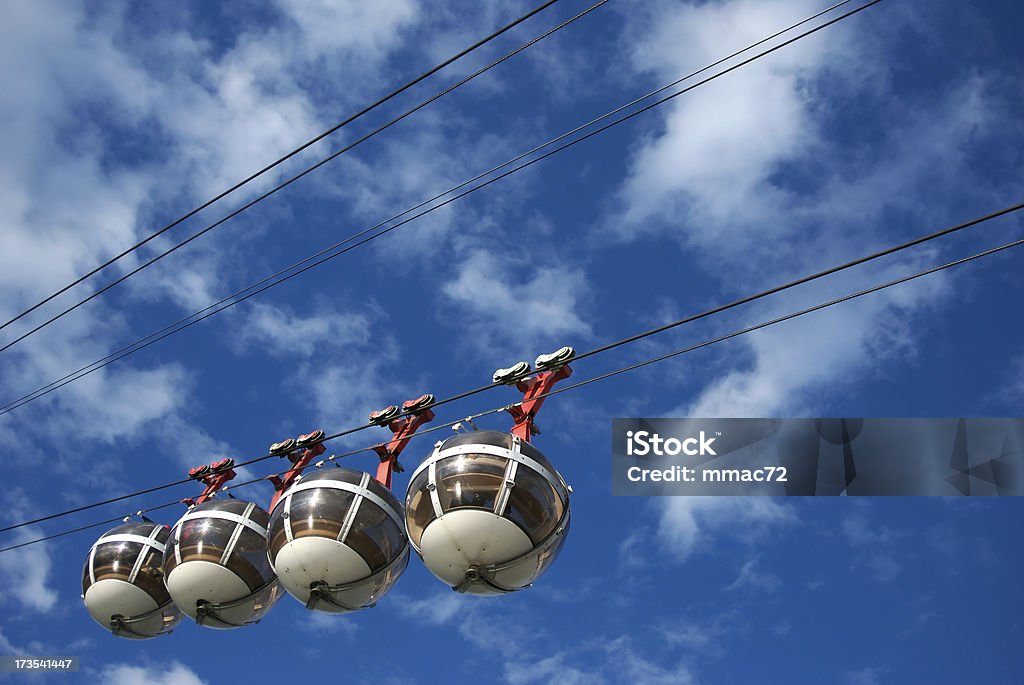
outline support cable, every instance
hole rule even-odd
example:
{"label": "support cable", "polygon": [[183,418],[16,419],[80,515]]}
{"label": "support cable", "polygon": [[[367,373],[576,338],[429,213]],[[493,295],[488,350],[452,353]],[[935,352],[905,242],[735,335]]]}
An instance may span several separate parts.
{"label": "support cable", "polygon": [[[405,91],[547,8],[559,0],[548,0],[534,9],[437,65],[400,87],[291,151],[227,189],[130,247],[126,249],[1,325],[0,330],[17,321],[70,289],[83,282],[154,239],[239,189],[301,152]],[[460,83],[417,107],[418,109],[458,87]],[[376,131],[373,135],[415,111],[411,110]]]}
{"label": "support cable", "polygon": [[399,121],[487,71],[542,39],[582,17],[610,0],[600,0],[595,5],[567,20],[439,93],[311,166],[182,241],[155,256],[149,260],[16,338],[0,347],[1,353],[91,301],[153,264],[264,200],[275,194]]}
{"label": "support cable", "polygon": [[[771,288],[762,292],[676,321],[577,355],[575,359],[580,360],[657,334],[677,326],[713,315],[785,290],[902,250],[948,234],[954,231],[981,223],[1024,208],[1024,202],[1012,207],[915,239],[899,245],[796,280],[784,285]],[[46,521],[191,482],[190,477],[82,506],[1,528],[0,533]],[[431,409],[478,394],[499,386],[491,384],[460,393],[437,401],[431,405]],[[332,440],[370,428],[376,424],[369,423],[341,431],[325,437],[321,442]],[[258,463],[279,455],[268,454],[242,463],[235,464],[236,468]],[[995,251],[1013,247],[1017,243],[1012,243]],[[956,262],[941,268],[947,268],[963,262]],[[970,259],[990,254],[982,253]]]}
{"label": "support cable", "polygon": [[[554,389],[537,397],[549,397],[573,390],[650,365],[738,337],[759,330],[871,294],[1023,245],[1024,239],[1019,239],[996,247],[852,293],[711,339],[568,385]],[[122,516],[2,548],[1,553],[96,527],[123,520]],[[435,426],[413,434],[410,438],[417,438],[468,420],[473,420],[506,411],[507,405],[485,411],[463,419]],[[226,492],[266,480],[265,476],[222,488],[220,492]],[[374,450],[372,445],[340,455],[329,457],[330,461]],[[180,503],[176,501],[141,511],[150,512]],[[327,436],[320,442],[326,442],[335,436]],[[269,457],[244,462],[250,464]]]}
{"label": "support cable", "polygon": [[[363,237],[375,230],[561,140],[630,106],[730,59],[850,1],[846,0],[836,5],[772,35],[706,67],[596,118],[587,123],[567,132],[375,225],[363,230],[226,297],[125,347],[44,386],[0,408],[0,415],[17,408],[172,335],[364,244],[382,236],[399,227],[434,211],[557,153],[720,76],[843,19],[881,1],[876,0],[802,34],[726,70],[713,75],[633,113],[618,119],[582,137],[571,141],[549,152],[391,226],[367,237]],[[346,247],[341,247],[358,238],[364,238]]]}

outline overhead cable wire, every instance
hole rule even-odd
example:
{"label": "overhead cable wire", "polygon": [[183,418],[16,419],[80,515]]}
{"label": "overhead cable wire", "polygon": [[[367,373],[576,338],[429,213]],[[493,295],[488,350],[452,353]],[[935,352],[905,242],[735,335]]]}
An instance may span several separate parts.
{"label": "overhead cable wire", "polygon": [[[1024,209],[1024,202],[900,244],[844,263],[734,301],[671,322],[576,355],[573,360],[581,360],[637,341],[660,333],[684,324],[699,320],[825,277],[936,239],[978,224]],[[190,478],[180,480],[156,486],[5,527],[0,529],[0,533],[46,521],[191,482]],[[439,407],[502,386],[489,384],[436,401],[431,407]],[[325,436],[322,443],[361,431],[376,425],[372,422]],[[239,467],[251,465],[279,455],[268,454],[235,465]]]}
{"label": "overhead cable wire", "polygon": [[[571,391],[669,359],[701,349],[853,300],[936,273],[1017,247],[1024,245],[1024,238],[1014,241],[877,285],[765,321],[686,347],[639,362],[540,394],[535,399],[547,398]],[[124,516],[111,519],[10,546],[0,549],[0,553],[122,520]],[[413,434],[411,438],[421,437],[435,431],[450,427],[467,419],[460,420],[436,426]],[[504,411],[515,403],[482,412],[467,418],[472,420]],[[223,487],[222,491],[227,492],[265,480],[265,477]],[[374,448],[370,446],[335,457],[339,458],[369,451]],[[169,503],[153,509],[141,510],[147,512],[173,505]],[[320,443],[332,439],[326,436]],[[309,465],[298,471],[316,465]]]}
{"label": "overhead cable wire", "polygon": [[[426,79],[552,5],[559,0],[549,0],[437,65],[325,131],[292,150],[283,156],[208,200],[172,222],[116,255],[1,325],[0,330],[17,321],[108,267],[183,222],[231,194],[303,151]],[[394,120],[374,133],[398,121]],[[446,93],[441,93],[432,99],[437,99]],[[407,116],[411,111],[401,117]]]}
{"label": "overhead cable wire", "polygon": [[[777,46],[722,72],[716,74],[584,136],[573,140],[551,151],[402,221],[365,238],[368,234],[402,217],[528,156],[648,98],[789,31],[851,1],[846,0],[761,40],[714,63],[619,107],[484,172],[406,210],[340,241],[218,301],[143,338],[1,407],[0,415],[9,412],[174,334],[351,250],[384,235],[393,230],[570,147],[671,99],[780,48],[850,16],[880,1],[876,0]],[[359,238],[363,239],[342,249],[347,244]]]}
{"label": "overhead cable wire", "polygon": [[102,295],[150,266],[287,187],[396,123],[489,70],[548,36],[569,25],[610,0],[600,0],[595,4],[470,75],[374,130],[295,175],[185,239],[160,253],[69,307],[56,314],[0,347],[1,353]]}

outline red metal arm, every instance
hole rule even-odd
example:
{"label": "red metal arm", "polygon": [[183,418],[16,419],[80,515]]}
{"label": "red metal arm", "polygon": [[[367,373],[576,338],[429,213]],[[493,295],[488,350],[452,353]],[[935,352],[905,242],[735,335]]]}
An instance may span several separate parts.
{"label": "red metal arm", "polygon": [[531,442],[532,436],[541,432],[534,422],[536,416],[543,404],[547,395],[558,381],[568,378],[572,374],[572,370],[567,364],[555,370],[542,372],[532,377],[517,382],[515,387],[524,394],[524,399],[520,404],[511,406],[506,409],[515,422],[512,433],[527,442]]}
{"label": "red metal arm", "polygon": [[[310,433],[301,435],[295,440],[287,440],[271,446],[271,453],[280,451],[282,455],[287,457],[293,466],[280,477],[276,474],[266,477],[275,487],[275,492],[271,500],[269,511],[272,511],[277,502],[284,493],[296,480],[313,458],[324,453],[326,449],[322,443],[324,436],[323,431],[318,429]],[[295,446],[302,449],[289,449]]]}
{"label": "red metal arm", "polygon": [[190,469],[189,477],[203,483],[206,487],[198,498],[188,498],[181,500],[181,503],[191,506],[207,502],[226,483],[237,476],[233,469],[234,461],[229,457],[212,463],[208,465],[204,465]]}
{"label": "red metal arm", "polygon": [[403,403],[403,409],[407,412],[414,411],[402,418],[396,418],[385,424],[393,433],[393,437],[388,443],[378,445],[373,448],[380,458],[380,463],[375,478],[384,486],[391,490],[394,471],[400,472],[404,470],[398,461],[398,457],[404,449],[412,436],[420,426],[434,419],[435,415],[429,408],[415,409],[433,401],[433,396],[424,395],[414,400],[409,400]]}

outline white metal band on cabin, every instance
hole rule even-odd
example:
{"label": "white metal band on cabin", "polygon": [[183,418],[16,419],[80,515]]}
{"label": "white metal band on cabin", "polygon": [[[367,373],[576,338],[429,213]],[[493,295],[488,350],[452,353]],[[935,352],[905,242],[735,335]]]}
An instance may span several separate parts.
{"label": "white metal band on cabin", "polygon": [[[128,542],[139,543],[145,546],[152,547],[162,553],[165,548],[165,544],[158,541],[151,537],[144,536],[135,534],[123,533],[100,538],[93,546],[93,550],[100,545],[112,542]],[[153,530],[157,533],[162,529],[158,527]]]}
{"label": "white metal band on cabin", "polygon": [[427,488],[430,495],[432,506],[435,513],[435,517],[441,517],[444,513],[440,503],[436,480],[436,460],[429,461],[428,470],[428,479]]}
{"label": "white metal band on cabin", "polygon": [[180,537],[180,528],[186,521],[209,518],[221,519],[231,521],[235,523],[240,523],[265,538],[267,537],[267,529],[261,526],[251,519],[241,515],[229,512],[218,510],[203,510],[190,512],[180,519],[175,528],[179,528],[178,534]]}
{"label": "white metal band on cabin", "polygon": [[151,547],[158,550],[162,553],[165,547],[162,543],[152,544],[162,529],[157,525],[151,532],[133,567],[128,579],[128,583],[134,583],[138,574],[141,570],[147,557],[147,552],[146,547]]}
{"label": "white metal band on cabin", "polygon": [[180,539],[180,520],[172,530],[170,534],[169,539],[172,545],[171,549],[173,550],[175,558],[175,565],[180,565],[182,562],[181,552],[179,543]]}
{"label": "white metal band on cabin", "polygon": [[[95,583],[94,561],[97,548],[102,544],[118,542],[129,542],[143,545],[143,549],[135,565],[137,567],[141,564],[140,560],[145,558],[145,547],[152,547],[162,555],[165,549],[165,544],[154,539],[161,529],[160,527],[155,527],[150,537],[127,533],[115,534],[100,538],[91,548],[89,558],[89,571],[91,583]],[[137,571],[133,568],[129,582],[133,582]]]}
{"label": "white metal band on cabin", "polygon": [[384,510],[400,529],[403,529],[404,524],[399,514],[392,505],[367,487],[371,476],[364,472],[362,482],[358,484],[335,480],[312,480],[298,483],[289,490],[286,498],[288,502],[284,505],[290,507],[291,496],[302,491],[323,488],[331,488],[353,493],[370,500]]}
{"label": "white metal band on cabin", "polygon": [[511,493],[512,488],[515,486],[515,477],[518,466],[518,462],[510,459],[506,464],[506,468],[503,477],[502,485],[496,498],[495,505],[493,511],[497,516],[502,516]]}
{"label": "white metal band on cabin", "polygon": [[96,581],[93,563],[94,561],[96,549],[98,542],[92,546],[90,551],[89,558],[89,566],[88,564],[90,579],[90,584],[94,584]]}
{"label": "white metal band on cabin", "polygon": [[[436,451],[415,470],[410,479],[414,480],[423,469],[428,467],[433,468],[436,463],[445,458],[467,454],[483,454],[512,460],[524,465],[542,475],[557,491],[568,491],[561,478],[555,475],[539,462],[521,453],[507,448],[483,444],[467,444]],[[431,477],[429,482],[435,483],[435,479]]]}
{"label": "white metal band on cabin", "polygon": [[[364,498],[357,495],[353,499],[344,519],[336,540],[342,543],[346,539],[353,525]],[[360,487],[365,488],[369,481],[369,474],[364,472],[360,482]]]}
{"label": "white metal band on cabin", "polygon": [[[220,564],[226,566],[227,562],[235,548],[241,535],[244,524],[244,522],[251,521],[249,517],[253,510],[256,506],[254,502],[249,502],[242,515],[243,521],[236,525],[220,559]],[[263,537],[265,541],[267,537],[266,530],[264,529]]]}
{"label": "white metal band on cabin", "polygon": [[291,516],[290,512],[292,499],[291,494],[290,491],[284,499],[284,502],[282,516],[284,523],[284,528],[287,542],[289,543],[294,540],[294,536],[290,521]]}

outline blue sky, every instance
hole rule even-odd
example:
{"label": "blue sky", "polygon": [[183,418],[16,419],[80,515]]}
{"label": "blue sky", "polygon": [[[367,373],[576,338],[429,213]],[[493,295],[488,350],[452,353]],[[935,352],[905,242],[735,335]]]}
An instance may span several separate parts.
{"label": "blue sky", "polygon": [[[570,344],[582,350],[1020,201],[1024,136],[1019,9],[1009,2],[889,1],[694,91],[2,418],[5,524],[180,478],[190,466],[227,456],[255,458],[273,441],[321,427],[328,432],[362,424],[368,411],[428,392],[444,397],[488,382],[492,369]],[[99,530],[0,555],[0,654],[80,654],[83,682],[186,684],[307,677],[385,684],[475,681],[511,683],[793,683],[1018,682],[1021,676],[1020,502],[929,499],[629,499],[609,495],[610,418],[626,416],[1019,416],[1024,390],[1021,256],[1011,252],[552,399],[538,421],[545,432],[535,441],[575,488],[572,533],[558,562],[535,588],[500,600],[457,596],[414,561],[393,593],[372,610],[342,618],[311,614],[286,596],[258,627],[218,633],[183,623],[170,637],[135,644],[112,638],[93,624],[79,601],[81,562]],[[530,3],[328,2],[55,3],[41,0],[0,5],[0,150],[0,312],[5,320],[156,228],[526,10]],[[827,6],[810,0],[614,1],[0,355],[4,404],[323,247]],[[1013,216],[750,307],[578,363],[580,379],[1020,236],[1021,219]],[[527,23],[119,264],[122,273],[288,176],[588,5],[564,0]],[[184,488],[3,535],[5,545],[193,494]],[[512,391],[498,390],[438,410],[442,422],[513,401]],[[11,337],[107,281],[101,277],[5,332]],[[383,438],[364,432],[330,446],[337,453]],[[427,453],[433,437],[412,442],[404,460],[410,466]],[[267,503],[271,488],[259,484],[237,493]]]}

